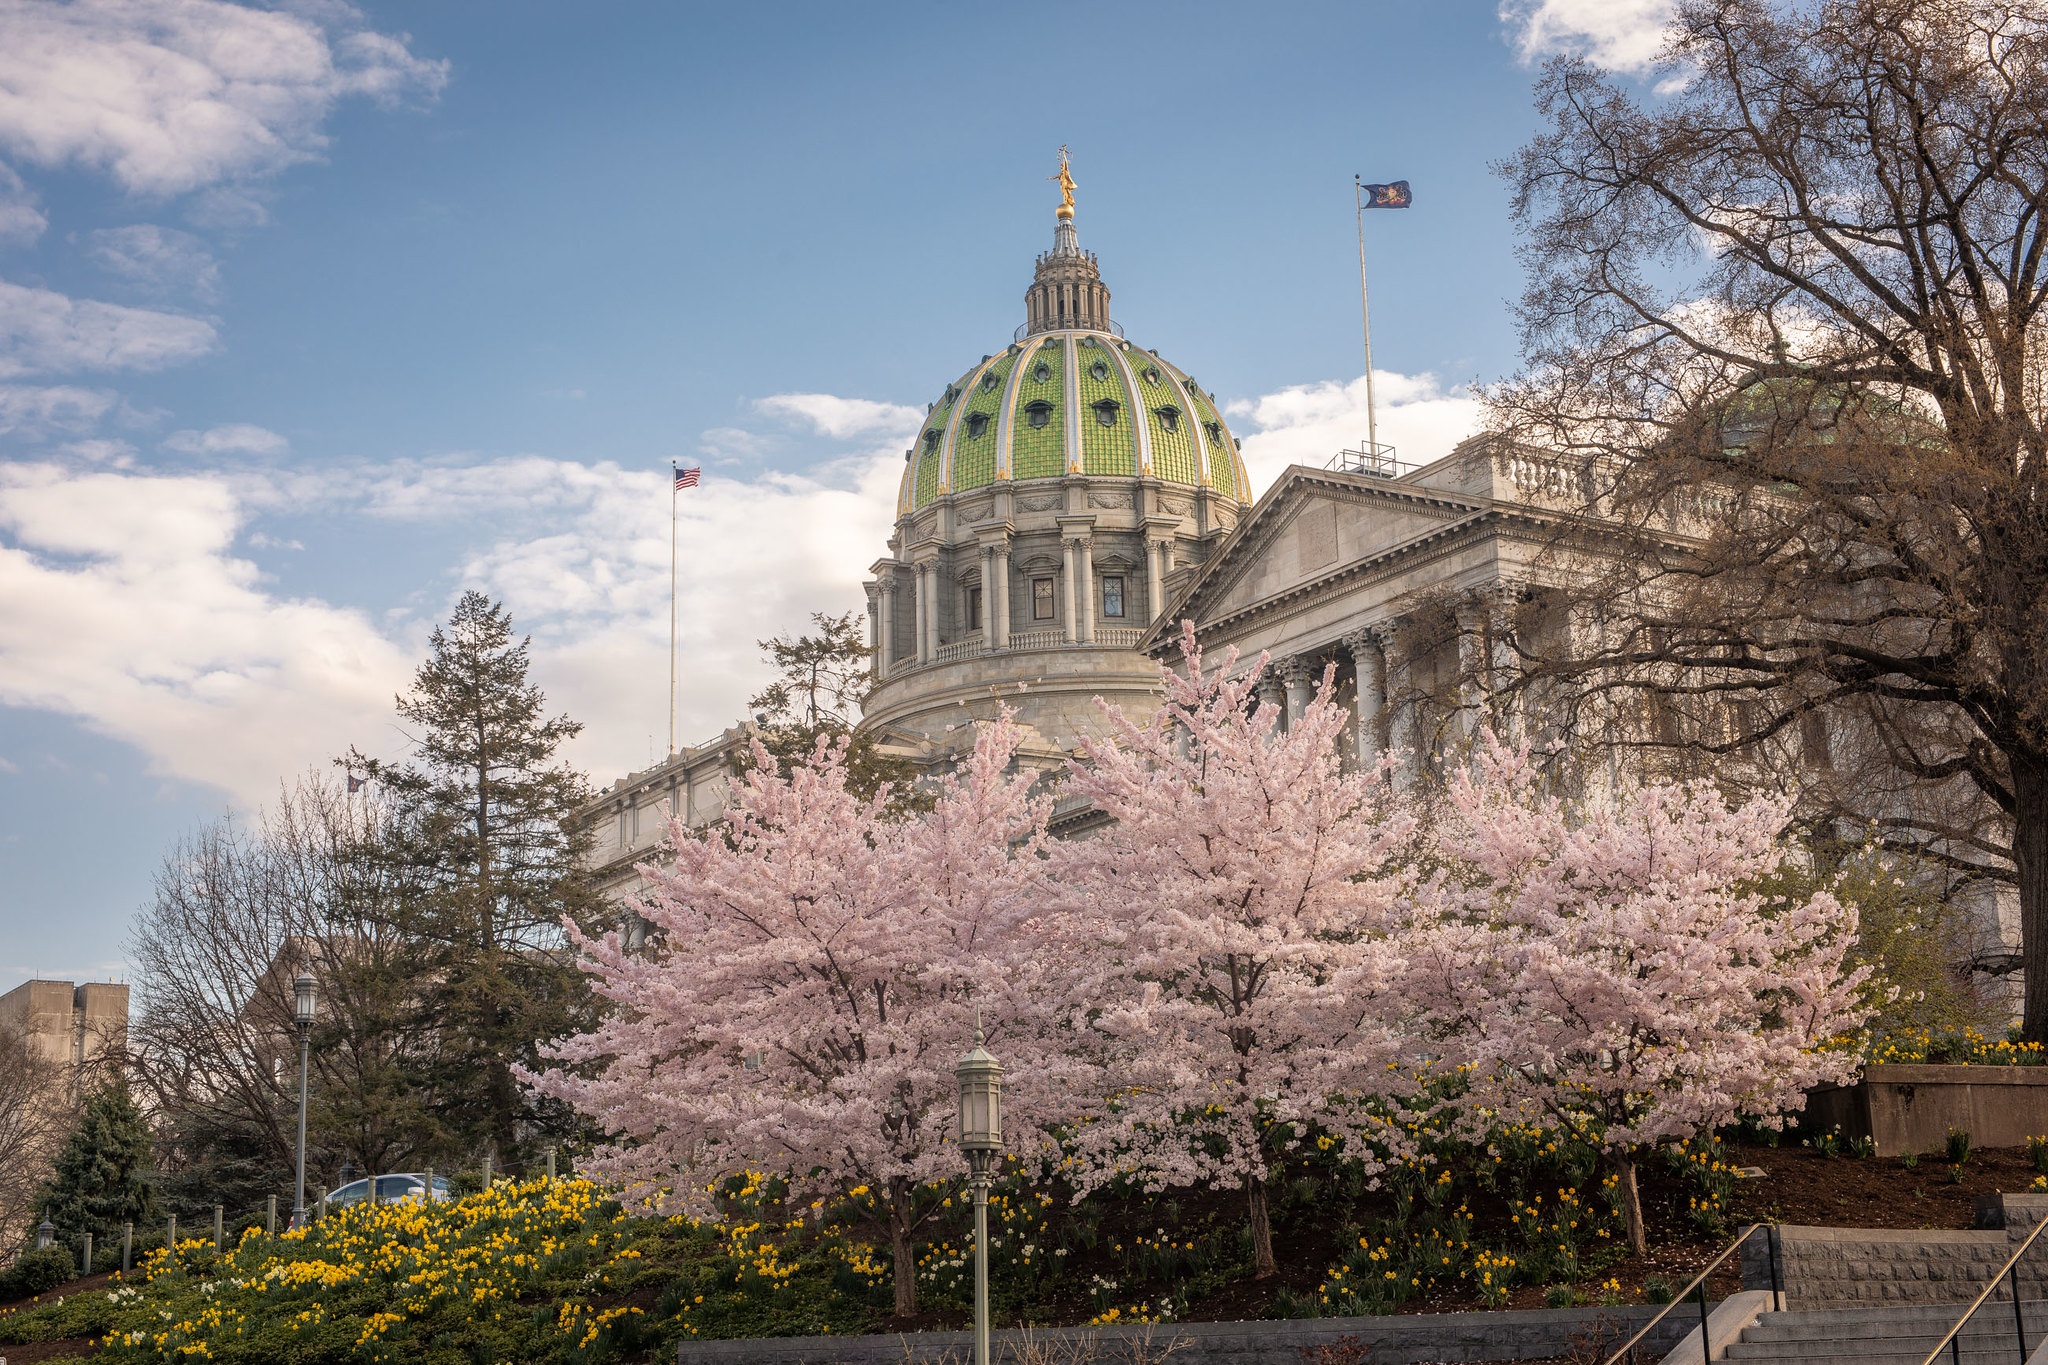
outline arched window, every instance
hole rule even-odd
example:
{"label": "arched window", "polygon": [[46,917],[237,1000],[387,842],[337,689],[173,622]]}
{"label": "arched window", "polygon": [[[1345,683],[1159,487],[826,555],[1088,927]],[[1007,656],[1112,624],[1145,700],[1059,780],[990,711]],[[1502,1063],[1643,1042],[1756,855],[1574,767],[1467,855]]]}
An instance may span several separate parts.
{"label": "arched window", "polygon": [[1040,383],[1048,382],[1052,376],[1051,368],[1044,361],[1040,361],[1035,367],[1033,373],[1034,379]]}
{"label": "arched window", "polygon": [[980,381],[980,386],[984,392],[995,390],[1000,381],[1000,377],[992,370],[984,373]]}
{"label": "arched window", "polygon": [[1108,380],[1111,371],[1105,361],[1098,359],[1091,365],[1089,374],[1098,381]]}
{"label": "arched window", "polygon": [[1029,425],[1034,428],[1043,428],[1050,423],[1053,413],[1053,405],[1043,400],[1034,400],[1026,405],[1024,409]]}

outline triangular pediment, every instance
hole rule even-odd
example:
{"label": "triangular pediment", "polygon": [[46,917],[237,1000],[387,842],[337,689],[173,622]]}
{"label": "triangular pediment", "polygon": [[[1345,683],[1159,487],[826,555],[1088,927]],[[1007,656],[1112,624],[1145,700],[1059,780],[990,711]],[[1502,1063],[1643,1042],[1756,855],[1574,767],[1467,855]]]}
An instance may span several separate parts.
{"label": "triangular pediment", "polygon": [[1146,647],[1165,643],[1178,633],[1180,620],[1192,619],[1199,628],[1409,546],[1435,538],[1448,528],[1484,515],[1492,502],[1372,475],[1318,470],[1298,465],[1288,468],[1218,550],[1187,583],[1145,641]]}

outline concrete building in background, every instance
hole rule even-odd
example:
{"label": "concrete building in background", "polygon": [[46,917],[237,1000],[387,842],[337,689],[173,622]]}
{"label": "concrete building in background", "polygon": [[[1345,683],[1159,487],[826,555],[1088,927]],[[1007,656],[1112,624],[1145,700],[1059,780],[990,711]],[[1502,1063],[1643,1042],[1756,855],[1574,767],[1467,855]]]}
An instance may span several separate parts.
{"label": "concrete building in background", "polygon": [[62,1068],[74,1086],[89,1067],[111,1053],[117,1056],[125,1046],[129,1015],[130,987],[126,984],[31,980],[0,996],[0,1032],[22,1036],[43,1059]]}

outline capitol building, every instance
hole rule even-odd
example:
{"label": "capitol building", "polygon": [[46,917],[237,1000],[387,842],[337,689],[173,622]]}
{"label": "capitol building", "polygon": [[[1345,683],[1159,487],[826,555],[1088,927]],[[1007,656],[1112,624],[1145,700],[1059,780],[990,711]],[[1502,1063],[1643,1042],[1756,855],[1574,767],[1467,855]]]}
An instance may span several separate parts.
{"label": "capitol building", "polygon": [[[1243,668],[1271,656],[1258,688],[1279,715],[1297,713],[1328,668],[1353,719],[1346,749],[1364,762],[1390,744],[1408,754],[1411,775],[1429,768],[1482,718],[1489,665],[1509,666],[1508,629],[1541,629],[1540,553],[1568,492],[1562,472],[1473,439],[1423,467],[1402,466],[1383,451],[1334,453],[1327,467],[1292,466],[1256,499],[1214,388],[1123,333],[1096,256],[1081,247],[1065,176],[1050,249],[1037,258],[1015,334],[960,372],[934,396],[904,463],[893,531],[865,586],[875,677],[860,724],[886,752],[935,768],[971,749],[975,724],[1010,706],[1027,731],[1020,762],[1055,769],[1103,727],[1098,697],[1140,720],[1157,704],[1160,664],[1176,665],[1183,618],[1214,658],[1235,647]],[[637,886],[636,865],[658,851],[667,809],[698,826],[723,811],[733,753],[749,740],[745,723],[615,783],[584,809],[602,885],[622,898]]]}

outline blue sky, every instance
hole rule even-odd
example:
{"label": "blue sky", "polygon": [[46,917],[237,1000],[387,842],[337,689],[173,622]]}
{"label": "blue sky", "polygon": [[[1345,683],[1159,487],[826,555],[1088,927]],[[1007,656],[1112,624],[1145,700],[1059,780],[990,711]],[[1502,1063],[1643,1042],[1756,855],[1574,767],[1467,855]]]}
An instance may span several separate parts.
{"label": "blue sky", "polygon": [[925,402],[1015,327],[1033,255],[1050,244],[1055,148],[1071,146],[1083,244],[1099,253],[1119,321],[1228,399],[1256,481],[1364,436],[1350,175],[1412,181],[1416,207],[1368,218],[1382,435],[1413,460],[1442,454],[1475,420],[1466,386],[1513,369],[1516,266],[1503,186],[1487,169],[1531,132],[1530,61],[1569,48],[1641,72],[1655,43],[1663,0],[1217,5],[702,5],[441,0],[430,6],[302,0],[265,9],[207,0],[0,0],[0,991],[27,976],[119,975],[127,922],[176,838],[354,745],[395,753],[390,701],[456,594],[482,586],[534,634],[538,680],[588,728],[571,756],[604,783],[666,745],[667,460],[703,464],[706,481],[685,505],[683,741],[719,730],[760,680],[754,641],[821,609],[850,610],[885,537],[902,444]]}

